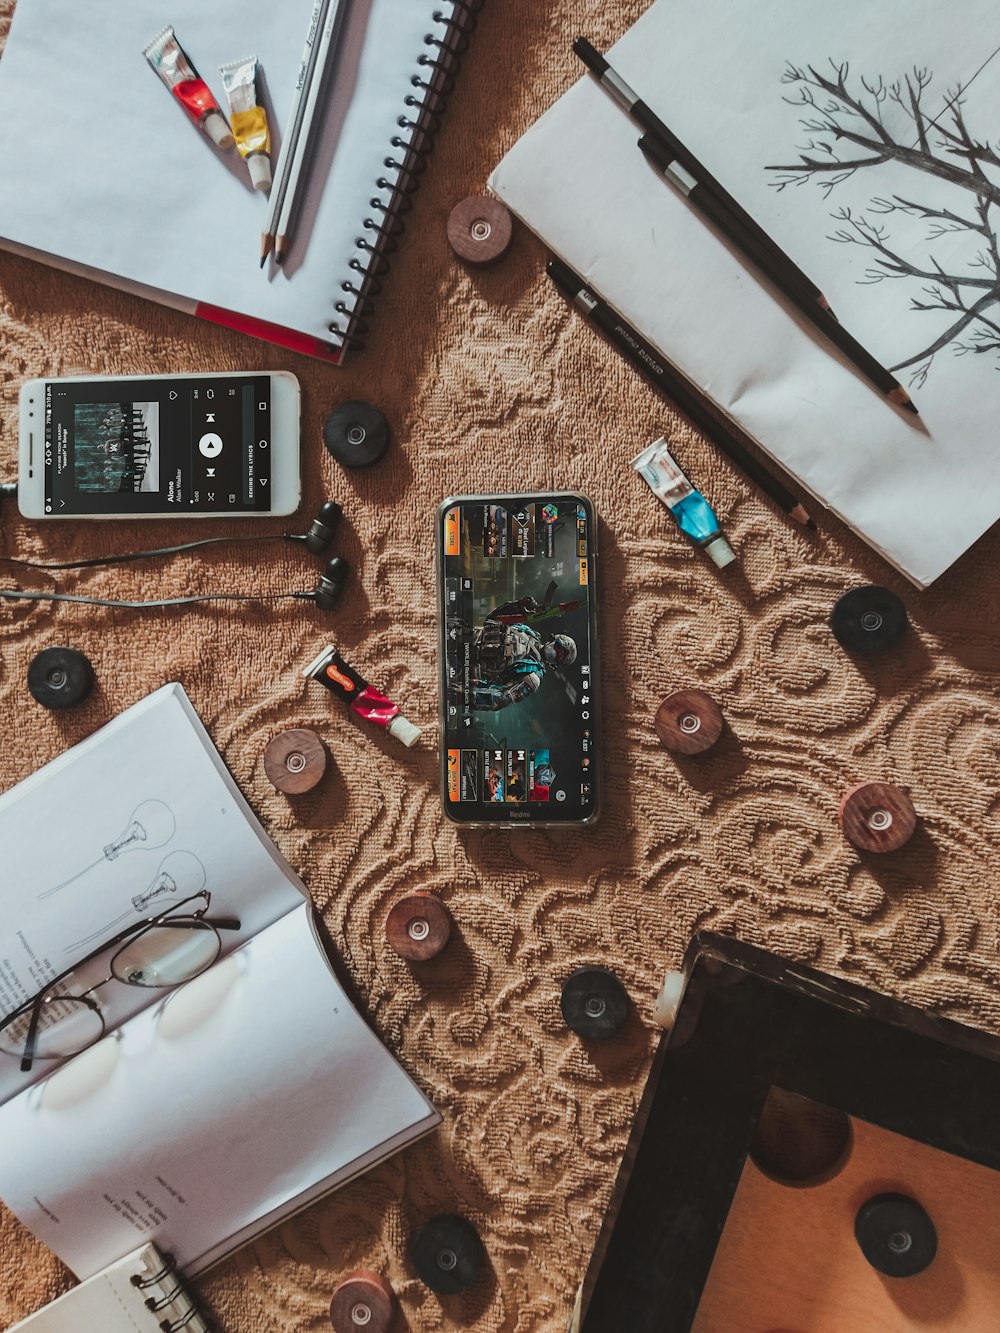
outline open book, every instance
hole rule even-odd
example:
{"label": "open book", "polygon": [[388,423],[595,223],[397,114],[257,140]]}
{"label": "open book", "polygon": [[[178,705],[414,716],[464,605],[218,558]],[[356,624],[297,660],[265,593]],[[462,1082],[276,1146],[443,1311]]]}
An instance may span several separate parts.
{"label": "open book", "polygon": [[[0,1017],[11,1014],[51,980],[128,928],[206,890],[212,896],[205,917],[220,921],[221,954],[208,969],[176,989],[160,990],[111,979],[94,991],[109,1035],[65,1062],[36,1059],[25,1073],[17,1056],[0,1050],[0,1198],[81,1278],[87,1278],[152,1240],[191,1276],[248,1240],[433,1128],[441,1118],[352,1006],[325,957],[302,883],[274,847],[237,788],[180,684],[164,686],[0,798],[0,835],[6,867],[0,886]],[[113,948],[79,967],[58,989],[78,996],[110,976]]]}
{"label": "open book", "polygon": [[[1000,517],[1000,477],[994,436],[1000,400],[1000,187],[994,148],[1000,103],[1000,16],[990,0],[966,0],[958,22],[948,7],[930,3],[874,5],[858,0],[822,6],[799,1],[657,0],[606,54],[614,70],[825,294],[841,323],[905,386],[921,415],[894,410],[645,160],[636,143],[642,130],[587,72],[512,148],[489,181],[500,197],[594,291],[803,485],[917,585],[928,586]],[[565,67],[583,69],[567,49]]]}

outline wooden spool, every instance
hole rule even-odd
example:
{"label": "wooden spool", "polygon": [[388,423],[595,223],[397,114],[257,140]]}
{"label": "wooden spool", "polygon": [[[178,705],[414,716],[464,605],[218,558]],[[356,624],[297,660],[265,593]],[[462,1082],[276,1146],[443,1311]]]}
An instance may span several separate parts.
{"label": "wooden spool", "polygon": [[845,837],[856,847],[867,852],[882,853],[898,850],[909,840],[916,828],[917,816],[909,796],[898,787],[883,782],[869,782],[852,787],[842,797],[838,813],[838,819]]}
{"label": "wooden spool", "polygon": [[716,743],[723,729],[723,715],[718,705],[712,697],[703,691],[695,689],[681,689],[666,697],[657,710],[654,720],[656,734],[665,748],[674,753],[692,755],[704,752]]}
{"label": "wooden spool", "polygon": [[436,894],[425,891],[415,891],[399,899],[389,912],[385,925],[385,934],[390,945],[398,955],[410,961],[424,961],[434,957],[445,947],[451,931],[451,916],[446,906]]}
{"label": "wooden spool", "polygon": [[491,264],[503,257],[510,245],[512,237],[512,218],[508,209],[497,200],[487,196],[469,196],[454,207],[448,219],[447,228],[448,241],[455,254],[468,263],[483,266]]}
{"label": "wooden spool", "polygon": [[355,1270],[344,1277],[334,1290],[330,1308],[330,1321],[336,1333],[387,1333],[395,1307],[395,1296],[392,1288],[385,1279],[373,1271]]}
{"label": "wooden spool", "polygon": [[284,731],[275,736],[265,749],[263,760],[266,775],[275,788],[289,795],[299,794],[312,790],[323,778],[327,764],[327,751],[320,737],[310,729],[300,728]]}

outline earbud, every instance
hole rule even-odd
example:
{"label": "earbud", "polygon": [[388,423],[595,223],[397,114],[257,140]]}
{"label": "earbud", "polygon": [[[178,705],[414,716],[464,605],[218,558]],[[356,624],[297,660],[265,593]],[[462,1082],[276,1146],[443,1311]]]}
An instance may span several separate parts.
{"label": "earbud", "polygon": [[304,535],[286,534],[291,540],[303,540],[307,548],[312,554],[320,554],[326,551],[332,543],[335,531],[340,522],[343,512],[341,506],[331,501],[326,501]]}
{"label": "earbud", "polygon": [[343,557],[333,557],[327,564],[312,594],[304,594],[312,596],[319,610],[332,610],[339,599],[350,572],[350,566]]}

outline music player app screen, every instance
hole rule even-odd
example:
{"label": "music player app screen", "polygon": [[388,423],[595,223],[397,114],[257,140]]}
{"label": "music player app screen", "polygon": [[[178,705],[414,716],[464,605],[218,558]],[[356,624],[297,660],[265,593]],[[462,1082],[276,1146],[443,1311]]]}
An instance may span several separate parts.
{"label": "music player app screen", "polygon": [[221,376],[209,379],[49,382],[45,389],[45,511],[54,515],[184,512],[270,511],[271,382],[269,376]]}

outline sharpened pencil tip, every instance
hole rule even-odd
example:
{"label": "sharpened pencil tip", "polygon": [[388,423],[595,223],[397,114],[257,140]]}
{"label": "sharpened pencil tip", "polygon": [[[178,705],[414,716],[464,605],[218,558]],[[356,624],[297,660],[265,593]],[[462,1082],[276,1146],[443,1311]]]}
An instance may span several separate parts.
{"label": "sharpened pencil tip", "polygon": [[274,237],[268,233],[261,236],[261,250],[260,267],[263,268],[268,256],[272,252],[274,245]]}
{"label": "sharpened pencil tip", "polygon": [[889,399],[896,405],[915,414],[919,415],[918,409],[903,386],[897,385],[888,395]]}

